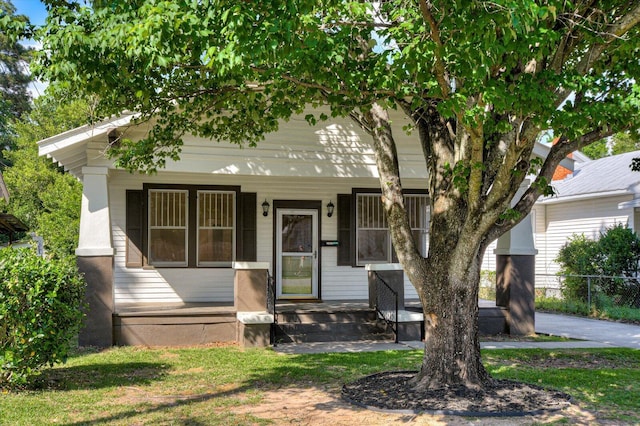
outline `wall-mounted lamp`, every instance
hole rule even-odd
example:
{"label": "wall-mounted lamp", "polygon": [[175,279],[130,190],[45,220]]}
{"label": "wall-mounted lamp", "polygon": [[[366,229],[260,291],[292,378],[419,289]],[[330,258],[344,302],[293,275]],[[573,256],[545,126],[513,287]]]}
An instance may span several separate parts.
{"label": "wall-mounted lamp", "polygon": [[268,216],[269,209],[270,205],[265,198],[265,201],[261,204],[263,212],[263,216]]}
{"label": "wall-mounted lamp", "polygon": [[327,217],[332,217],[334,210],[334,205],[331,200],[327,205]]}

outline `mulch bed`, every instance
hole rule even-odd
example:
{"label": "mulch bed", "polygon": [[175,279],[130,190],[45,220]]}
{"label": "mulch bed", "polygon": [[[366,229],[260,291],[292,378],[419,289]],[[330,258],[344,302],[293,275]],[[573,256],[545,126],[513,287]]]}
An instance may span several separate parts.
{"label": "mulch bed", "polygon": [[418,373],[414,371],[400,371],[398,372],[384,372],[368,376],[343,386],[342,393],[343,399],[355,405],[381,411],[471,416],[517,416],[542,414],[546,412],[564,409],[570,405],[570,396],[562,392],[544,389],[536,386],[507,380],[494,380],[493,385],[478,391],[465,388],[446,388],[416,391],[408,381]]}

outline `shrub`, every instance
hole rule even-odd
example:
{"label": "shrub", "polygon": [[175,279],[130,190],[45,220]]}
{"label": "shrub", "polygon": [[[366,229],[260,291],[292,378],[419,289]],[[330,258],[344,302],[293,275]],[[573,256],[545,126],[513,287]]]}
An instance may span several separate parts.
{"label": "shrub", "polygon": [[[556,260],[561,266],[561,274],[567,276],[563,285],[563,295],[567,298],[587,301],[587,279],[583,277],[578,277],[574,275],[587,275],[609,277],[631,277],[636,276],[640,259],[640,238],[630,229],[622,224],[618,224],[605,230],[597,241],[591,240],[582,235],[573,235],[561,249]],[[622,278],[591,278],[592,290],[597,286],[609,297],[621,296],[624,291],[628,286]]]}
{"label": "shrub", "polygon": [[556,260],[561,266],[560,274],[567,276],[563,282],[562,289],[563,296],[567,299],[587,301],[587,291],[586,278],[574,276],[577,275],[598,275],[599,250],[597,242],[587,238],[583,235],[573,235],[568,241],[560,250]]}
{"label": "shrub", "polygon": [[6,248],[0,251],[0,387],[18,386],[26,384],[31,377],[37,375],[42,367],[66,361],[71,345],[78,333],[83,315],[81,310],[85,284],[72,259],[45,259],[37,256],[34,250],[28,249],[17,250]]}

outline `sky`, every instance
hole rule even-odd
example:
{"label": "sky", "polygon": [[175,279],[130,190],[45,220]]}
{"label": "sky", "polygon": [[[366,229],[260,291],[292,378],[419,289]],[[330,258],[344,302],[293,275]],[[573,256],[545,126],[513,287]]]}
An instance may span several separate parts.
{"label": "sky", "polygon": [[16,7],[18,14],[23,14],[28,16],[33,24],[40,25],[44,23],[47,13],[44,4],[39,0],[12,0],[12,4]]}
{"label": "sky", "polygon": [[[30,22],[36,25],[43,25],[47,14],[44,4],[38,0],[12,0],[12,4],[16,7],[17,14],[23,14],[29,16]],[[33,98],[40,96],[44,91],[46,84],[40,81],[33,81],[29,90]],[[28,40],[22,43],[30,47],[39,48],[34,42]]]}

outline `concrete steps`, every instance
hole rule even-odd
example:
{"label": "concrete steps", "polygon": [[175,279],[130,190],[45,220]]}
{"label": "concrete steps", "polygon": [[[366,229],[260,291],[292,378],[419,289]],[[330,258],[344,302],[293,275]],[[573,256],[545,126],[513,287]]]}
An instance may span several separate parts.
{"label": "concrete steps", "polygon": [[299,343],[345,341],[393,341],[394,337],[392,332],[386,329],[384,322],[376,321],[376,313],[370,309],[344,310],[313,310],[301,309],[278,312],[275,337],[277,343]]}

